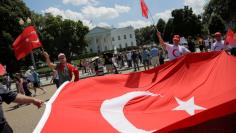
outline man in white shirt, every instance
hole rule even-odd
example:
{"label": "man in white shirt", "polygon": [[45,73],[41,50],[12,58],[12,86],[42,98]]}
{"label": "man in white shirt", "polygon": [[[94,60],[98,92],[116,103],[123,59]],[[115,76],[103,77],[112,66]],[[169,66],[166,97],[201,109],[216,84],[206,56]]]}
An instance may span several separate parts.
{"label": "man in white shirt", "polygon": [[32,66],[31,65],[27,71],[26,71],[24,76],[28,79],[27,80],[33,83],[34,82],[34,78],[32,72],[32,70],[35,68]]}
{"label": "man in white shirt", "polygon": [[211,51],[216,51],[227,50],[227,47],[224,41],[223,39],[222,41],[222,37],[220,32],[216,32],[215,35],[215,39],[216,41],[212,44],[211,49]]}
{"label": "man in white shirt", "polygon": [[132,67],[132,54],[130,50],[127,54],[127,59],[128,67]]}
{"label": "man in white shirt", "polygon": [[175,59],[190,52],[188,49],[183,46],[181,46],[179,45],[180,41],[180,36],[178,35],[174,35],[173,40],[173,45],[169,44],[164,42],[161,36],[160,32],[157,32],[157,35],[159,39],[161,45],[166,49],[168,53],[168,57],[170,61]]}

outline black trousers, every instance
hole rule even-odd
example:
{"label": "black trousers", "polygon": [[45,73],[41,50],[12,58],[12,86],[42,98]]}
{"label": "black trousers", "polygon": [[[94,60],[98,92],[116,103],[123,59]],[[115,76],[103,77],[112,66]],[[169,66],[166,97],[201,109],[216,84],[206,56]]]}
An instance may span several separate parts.
{"label": "black trousers", "polygon": [[231,51],[231,55],[236,56],[236,48],[232,48]]}
{"label": "black trousers", "polygon": [[13,133],[13,130],[7,122],[6,122],[4,126],[3,126],[1,130],[0,128],[0,133]]}

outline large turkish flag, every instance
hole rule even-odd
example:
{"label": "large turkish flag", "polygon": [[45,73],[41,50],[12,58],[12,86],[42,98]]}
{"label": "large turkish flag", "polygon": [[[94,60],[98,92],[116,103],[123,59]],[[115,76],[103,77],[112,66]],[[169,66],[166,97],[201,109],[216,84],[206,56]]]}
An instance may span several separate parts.
{"label": "large turkish flag", "polygon": [[148,71],[126,74],[112,75],[90,78],[73,83],[66,83],[61,86],[47,104],[46,109],[42,118],[38,124],[34,132],[46,132],[50,133],[71,132],[79,132],[83,133],[98,132],[106,133],[110,132],[135,133],[139,133],[151,131],[154,132],[164,132],[173,131],[177,129],[191,126],[216,118],[232,114],[236,112],[236,84],[235,80],[236,70],[236,58],[231,56],[224,52],[210,52],[208,53],[193,53],[174,60],[156,68]]}
{"label": "large turkish flag", "polygon": [[34,27],[33,26],[29,26],[24,29],[24,30],[17,38],[14,42],[12,46],[15,53],[15,55],[18,61],[19,60],[23,58],[27,55],[34,49],[40,47],[41,47],[41,43],[39,39],[36,31]]}

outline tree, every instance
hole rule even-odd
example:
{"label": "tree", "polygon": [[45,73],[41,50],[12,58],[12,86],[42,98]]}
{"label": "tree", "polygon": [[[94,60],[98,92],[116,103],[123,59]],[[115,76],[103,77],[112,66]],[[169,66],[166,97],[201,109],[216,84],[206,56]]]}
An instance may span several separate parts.
{"label": "tree", "polygon": [[[204,7],[203,19],[203,23],[205,24],[208,29],[210,25],[213,18],[214,17],[216,16],[218,17],[217,19],[221,19],[222,22],[220,23],[224,23],[226,27],[227,26],[236,27],[236,7],[235,9],[236,5],[235,0],[210,0],[208,4]],[[226,30],[223,31],[226,32]],[[214,18],[215,19],[217,18]]]}
{"label": "tree", "polygon": [[194,14],[192,10],[192,8],[190,8],[187,6],[185,6],[184,9],[177,9],[172,11],[173,23],[173,30],[174,34],[178,34],[183,36],[187,36],[192,35],[190,36],[195,36],[199,34],[201,34],[202,25],[201,21],[201,17]]}
{"label": "tree", "polygon": [[236,15],[236,10],[235,5],[236,7],[235,0],[210,0],[208,4],[204,7],[203,20],[206,23],[208,23],[209,18],[213,17],[212,16],[212,12],[213,13],[220,16],[220,17],[227,22],[230,22],[233,18],[235,19],[236,17],[233,15]]}
{"label": "tree", "polygon": [[[8,58],[0,58],[0,62],[5,65],[7,65],[7,71],[12,73],[19,71],[21,67],[32,65],[32,62],[30,56],[27,56],[24,60],[17,61],[11,48],[11,46],[18,35],[22,32],[24,27],[19,25],[19,19],[27,20],[28,16],[32,20],[31,25],[35,26],[39,35],[39,37],[43,45],[44,49],[50,53],[52,59],[57,59],[57,55],[61,52],[64,52],[67,56],[70,61],[72,56],[80,54],[84,51],[87,44],[84,37],[88,32],[88,27],[83,25],[81,21],[63,20],[61,16],[57,16],[55,17],[50,14],[41,15],[33,12],[28,9],[25,5],[22,0],[0,0],[0,15],[2,19],[0,22],[0,56]],[[40,61],[42,57],[37,50],[34,50],[35,57],[36,61]]]}
{"label": "tree", "polygon": [[226,31],[225,28],[226,30],[225,25],[222,21],[218,16],[213,16],[212,19],[211,23],[209,24],[209,28],[210,34],[214,34],[215,32],[219,32],[224,33]]}
{"label": "tree", "polygon": [[0,14],[1,18],[0,25],[0,57],[8,57],[6,58],[0,58],[0,62],[6,65],[7,67],[7,71],[11,73],[19,70],[21,64],[28,64],[29,62],[28,58],[24,61],[17,61],[11,48],[11,46],[13,42],[16,38],[22,31],[22,27],[19,24],[19,18],[23,18],[25,21],[31,14],[31,12],[21,0],[1,0],[0,3]]}
{"label": "tree", "polygon": [[157,43],[156,29],[155,29],[154,25],[150,25],[152,26],[148,26],[138,29],[135,30],[136,41],[138,45],[144,45],[153,43]]}
{"label": "tree", "polygon": [[69,19],[62,21],[61,30],[61,36],[59,40],[61,41],[60,45],[58,45],[58,49],[60,52],[64,52],[67,56],[68,59],[71,60],[73,55],[76,54],[81,54],[87,45],[86,41],[85,40],[85,36],[88,32],[88,27],[83,26],[82,22],[80,21],[74,22],[76,21],[68,20]]}
{"label": "tree", "polygon": [[167,23],[165,27],[164,38],[165,41],[170,41],[168,42],[172,41],[171,37],[173,36],[173,18],[170,18]]}
{"label": "tree", "polygon": [[158,30],[162,33],[164,33],[164,28],[165,30],[166,23],[163,19],[159,19],[157,25],[156,26]]}

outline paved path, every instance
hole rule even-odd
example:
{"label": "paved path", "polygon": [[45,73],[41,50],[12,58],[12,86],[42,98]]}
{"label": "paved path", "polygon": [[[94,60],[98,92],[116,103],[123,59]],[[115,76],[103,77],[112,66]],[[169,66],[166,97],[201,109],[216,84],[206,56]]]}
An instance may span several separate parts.
{"label": "paved path", "polygon": [[[44,111],[45,108],[45,104],[42,108],[39,109],[36,107],[32,105],[25,105],[18,108],[14,108],[14,107],[16,104],[15,103],[11,103],[10,105],[3,103],[3,108],[5,117],[13,129],[15,133],[31,133],[36,126]],[[40,94],[36,96],[36,97],[44,101],[48,100],[53,94],[56,90],[54,85],[50,85],[52,86],[43,87],[46,89],[47,93],[45,94],[39,89],[38,88],[37,94]],[[33,92],[32,89],[31,92]]]}

